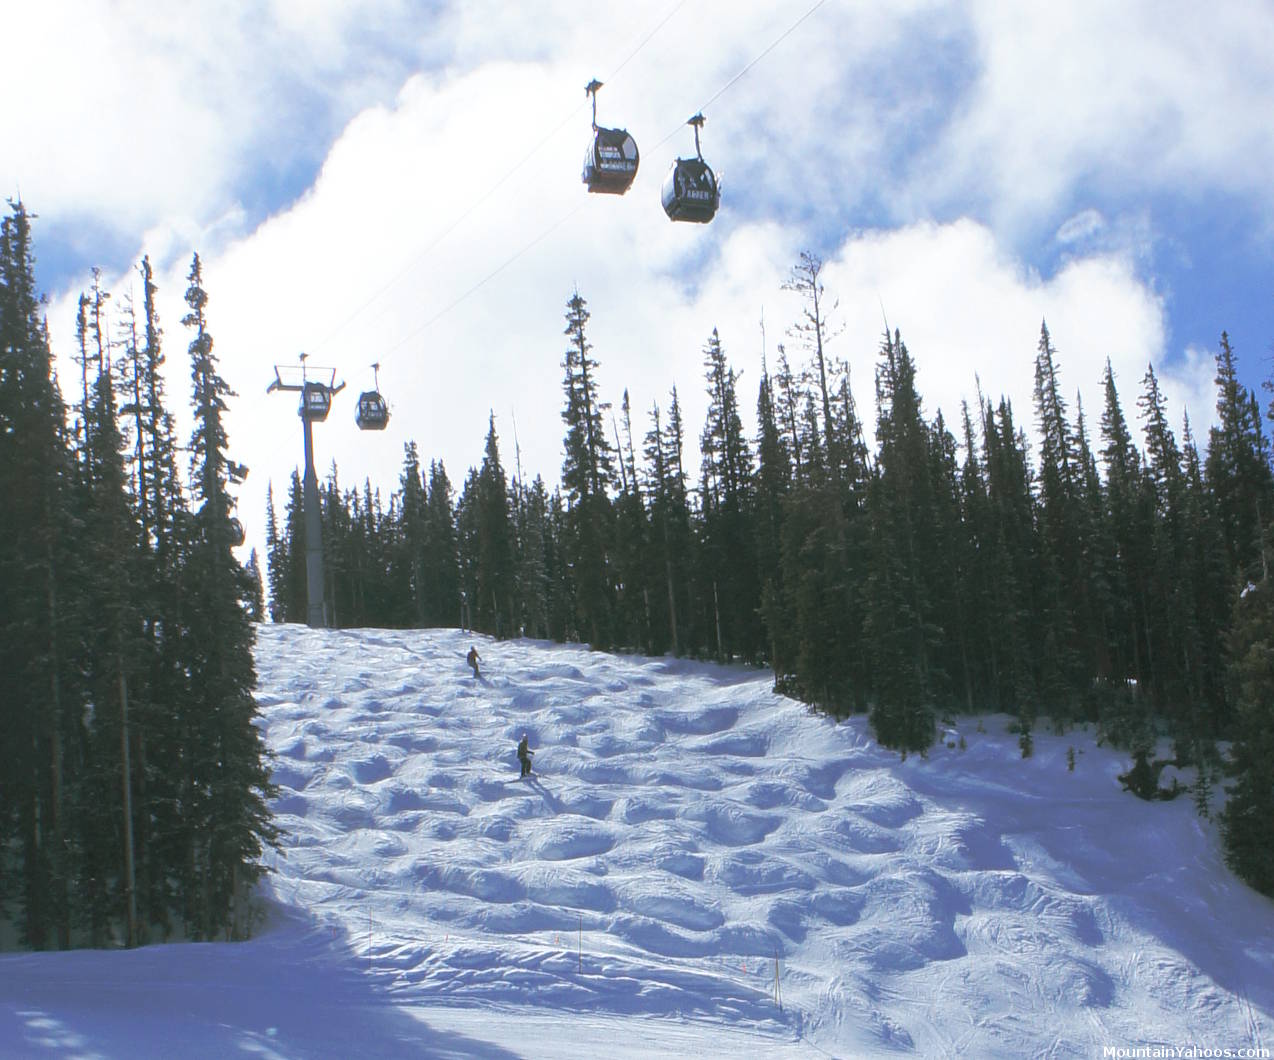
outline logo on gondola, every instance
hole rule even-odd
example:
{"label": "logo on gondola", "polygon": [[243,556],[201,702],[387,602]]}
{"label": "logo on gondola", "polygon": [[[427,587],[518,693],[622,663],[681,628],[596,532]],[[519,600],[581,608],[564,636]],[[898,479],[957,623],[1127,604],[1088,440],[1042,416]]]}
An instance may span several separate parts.
{"label": "logo on gondola", "polygon": [[603,169],[612,170],[635,170],[636,166],[635,160],[624,157],[618,149],[602,146],[599,152],[599,164]]}

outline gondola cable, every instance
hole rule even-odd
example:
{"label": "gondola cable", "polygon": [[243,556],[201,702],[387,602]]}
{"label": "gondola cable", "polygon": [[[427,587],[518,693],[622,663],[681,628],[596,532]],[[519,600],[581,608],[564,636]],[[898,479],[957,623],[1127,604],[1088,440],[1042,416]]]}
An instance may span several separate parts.
{"label": "gondola cable", "polygon": [[[426,321],[385,351],[385,355],[394,352],[426,330],[542,241],[554,231],[577,214],[584,207],[580,205],[570,210],[511,256],[495,269],[445,306]],[[695,118],[702,118],[702,111],[720,98],[822,6],[827,0],[818,0],[813,5],[735,75],[704,104]],[[678,134],[683,126],[679,125],[654,146],[656,151]],[[671,18],[683,4],[679,4],[660,24],[656,30]],[[642,47],[655,34],[653,30],[642,43]]]}
{"label": "gondola cable", "polygon": [[[419,264],[427,255],[489,199],[535,156],[540,150],[569,124],[575,121],[582,106],[577,105],[501,177],[418,252],[397,272],[317,342],[310,345],[310,349],[320,349]],[[642,39],[608,76],[608,80],[613,80],[644,48],[649,42],[685,5],[689,0],[679,0]]]}
{"label": "gondola cable", "polygon": [[[824,4],[827,0],[818,0],[814,4],[766,48],[754,58],[698,109],[699,116],[731,88]],[[653,150],[657,150],[679,134],[682,127],[683,122],[656,144]]]}

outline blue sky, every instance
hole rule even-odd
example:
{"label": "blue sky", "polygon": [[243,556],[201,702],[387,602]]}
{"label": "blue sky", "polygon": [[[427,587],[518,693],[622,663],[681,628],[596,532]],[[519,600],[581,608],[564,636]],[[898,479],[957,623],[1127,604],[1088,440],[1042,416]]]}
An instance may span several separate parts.
{"label": "blue sky", "polygon": [[[1269,375],[1274,337],[1274,72],[1274,9],[1265,4],[904,2],[580,4],[273,2],[198,4],[171,10],[135,2],[88,1],[11,12],[6,27],[25,45],[0,72],[5,97],[23,101],[0,116],[0,183],[36,213],[37,267],[57,352],[69,357],[76,299],[98,265],[118,304],[137,284],[135,266],[147,252],[157,267],[174,405],[188,392],[182,293],[192,251],[204,260],[210,323],[223,373],[238,393],[230,426],[234,455],[254,468],[240,505],[255,541],[267,480],[281,492],[300,455],[300,425],[286,398],[264,393],[275,369],[305,351],[349,384],[317,438],[320,471],[335,459],[345,483],[395,486],[406,440],[445,462],[456,485],[481,457],[488,415],[494,414],[508,467],[514,466],[514,430],[525,470],[555,480],[560,465],[562,312],[575,288],[588,300],[603,393],[617,408],[628,387],[638,445],[652,406],[678,387],[693,441],[702,423],[701,349],[715,326],[737,369],[749,413],[762,358],[787,341],[800,308],[780,286],[803,248],[822,255],[838,333],[831,353],[850,362],[859,409],[872,418],[872,378],[883,308],[917,360],[925,408],[953,419],[977,386],[1011,398],[1029,427],[1032,354],[1046,318],[1068,386],[1096,416],[1102,367],[1110,357],[1130,416],[1148,363],[1155,363],[1177,424],[1185,411],[1201,437],[1212,412],[1213,353],[1227,328],[1250,387]],[[671,225],[659,210],[658,186],[673,157],[694,150],[685,119],[704,110],[703,153],[724,181],[723,207],[711,226]],[[600,77],[599,122],[628,127],[643,150],[638,180],[623,199],[587,195],[577,176],[590,127],[584,84]],[[394,414],[388,432],[370,437],[353,429],[354,394],[369,383],[374,360]]]}

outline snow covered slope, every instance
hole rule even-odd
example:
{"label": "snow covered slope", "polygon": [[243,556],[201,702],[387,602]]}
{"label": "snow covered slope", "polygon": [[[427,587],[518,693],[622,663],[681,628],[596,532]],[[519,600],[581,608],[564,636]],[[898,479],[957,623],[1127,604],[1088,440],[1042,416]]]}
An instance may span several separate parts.
{"label": "snow covered slope", "polygon": [[[314,631],[298,626],[261,626],[257,653],[264,727],[273,751],[287,856],[274,860],[270,921],[256,940],[237,946],[157,946],[140,952],[0,956],[0,1055],[110,1055],[187,1055],[410,1056],[1089,1056],[1146,1046],[1257,1049],[1274,1048],[1274,904],[1241,886],[1221,865],[1214,829],[1196,818],[1188,801],[1148,804],[1121,793],[1115,778],[1129,763],[1083,734],[1037,735],[1035,757],[1023,761],[1002,717],[961,725],[968,749],[942,746],[905,762],[875,746],[862,718],[838,726],[771,692],[769,674],[682,661],[606,655],[537,641],[492,642],[451,631]],[[513,749],[525,731],[539,776],[520,782]],[[475,640],[486,663],[475,681],[462,656]]]}

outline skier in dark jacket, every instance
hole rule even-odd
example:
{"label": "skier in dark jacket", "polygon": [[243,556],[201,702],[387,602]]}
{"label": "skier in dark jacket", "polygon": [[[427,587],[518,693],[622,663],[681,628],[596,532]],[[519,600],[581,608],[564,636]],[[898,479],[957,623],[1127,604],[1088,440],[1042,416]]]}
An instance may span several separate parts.
{"label": "skier in dark jacket", "polygon": [[472,645],[466,657],[467,662],[472,668],[475,679],[479,677],[479,665],[480,657],[477,652],[475,647]]}
{"label": "skier in dark jacket", "polygon": [[531,758],[535,752],[530,751],[528,747],[528,735],[524,733],[520,742],[517,748],[517,756],[521,764],[521,771],[520,778],[530,775],[531,771]]}

